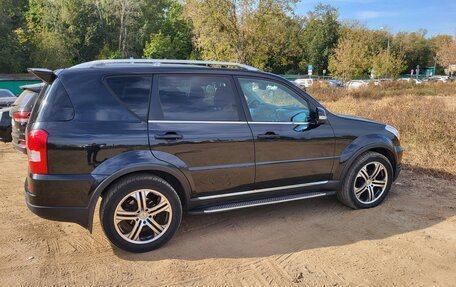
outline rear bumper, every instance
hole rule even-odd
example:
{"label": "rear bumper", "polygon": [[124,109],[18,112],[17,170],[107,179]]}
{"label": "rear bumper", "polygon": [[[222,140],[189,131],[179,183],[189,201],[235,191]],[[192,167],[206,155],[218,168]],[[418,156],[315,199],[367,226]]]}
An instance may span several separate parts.
{"label": "rear bumper", "polygon": [[18,143],[18,141],[16,141],[13,137],[12,142],[12,144],[14,148],[18,151],[22,153],[27,154],[26,147],[25,145]]}
{"label": "rear bumper", "polygon": [[27,206],[33,213],[43,218],[51,220],[77,223],[85,228],[89,228],[89,199],[90,193],[94,180],[91,176],[82,175],[30,175],[27,179],[24,186],[25,192],[25,198]]}
{"label": "rear bumper", "polygon": [[26,195],[26,203],[29,210],[40,217],[46,219],[56,221],[71,222],[76,223],[80,225],[85,228],[88,228],[88,215],[89,213],[87,208],[67,207],[43,206],[37,206],[32,204],[28,201]]}
{"label": "rear bumper", "polygon": [[21,129],[17,129],[16,127],[12,128],[11,134],[12,138],[12,143],[14,148],[19,151],[25,154],[28,152],[26,152],[25,137],[25,127]]}

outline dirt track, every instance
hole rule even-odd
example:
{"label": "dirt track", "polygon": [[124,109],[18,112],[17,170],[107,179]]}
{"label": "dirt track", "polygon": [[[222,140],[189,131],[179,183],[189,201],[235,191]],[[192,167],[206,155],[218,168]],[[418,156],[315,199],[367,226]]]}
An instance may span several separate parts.
{"label": "dirt track", "polygon": [[354,211],[339,204],[335,198],[316,199],[204,216],[185,216],[176,236],[165,246],[157,251],[144,254],[128,254],[109,245],[96,219],[93,235],[75,224],[52,222],[41,219],[29,212],[24,203],[22,186],[26,170],[26,157],[12,150],[11,146],[0,143],[0,194],[3,199],[0,204],[0,286],[98,285],[105,286],[128,285],[158,286],[171,285],[222,286],[369,286],[456,286],[456,182],[431,177],[404,171],[384,204],[374,209]]}

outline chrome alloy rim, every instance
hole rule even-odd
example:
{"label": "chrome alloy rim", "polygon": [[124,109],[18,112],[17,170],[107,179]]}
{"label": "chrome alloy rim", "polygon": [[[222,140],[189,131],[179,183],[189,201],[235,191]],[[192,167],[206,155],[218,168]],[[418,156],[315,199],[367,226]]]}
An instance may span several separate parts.
{"label": "chrome alloy rim", "polygon": [[131,192],[120,201],[115,210],[114,217],[114,224],[117,232],[126,241],[137,244],[144,244],[152,242],[161,237],[167,230],[171,224],[172,216],[172,211],[170,203],[166,197],[158,191],[149,189],[142,189]]}
{"label": "chrome alloy rim", "polygon": [[354,191],[355,195],[359,202],[366,204],[370,204],[374,202],[380,198],[386,189],[388,181],[388,174],[385,166],[382,163],[374,161],[376,162],[370,162],[363,166],[358,173],[355,179],[354,184]]}

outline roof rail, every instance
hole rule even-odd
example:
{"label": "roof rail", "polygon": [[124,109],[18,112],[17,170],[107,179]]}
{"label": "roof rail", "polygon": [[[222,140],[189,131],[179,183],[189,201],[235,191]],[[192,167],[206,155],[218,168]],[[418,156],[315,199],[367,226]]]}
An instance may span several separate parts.
{"label": "roof rail", "polygon": [[196,65],[211,66],[230,67],[234,67],[247,70],[254,71],[260,71],[256,68],[248,65],[238,63],[230,62],[209,61],[199,60],[185,60],[163,59],[119,59],[101,60],[97,60],[76,65],[71,68],[88,68],[99,67],[114,64],[151,64],[154,66],[160,66],[163,64],[181,64]]}

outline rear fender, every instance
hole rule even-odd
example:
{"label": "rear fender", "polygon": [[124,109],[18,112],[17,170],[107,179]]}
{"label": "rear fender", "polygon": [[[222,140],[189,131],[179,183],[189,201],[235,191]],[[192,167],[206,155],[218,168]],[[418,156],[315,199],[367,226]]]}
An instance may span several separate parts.
{"label": "rear fender", "polygon": [[114,181],[125,175],[137,172],[158,171],[167,173],[175,177],[179,181],[183,188],[186,202],[189,202],[191,191],[191,189],[188,181],[184,174],[176,167],[166,162],[160,160],[154,157],[149,150],[140,150],[138,151],[131,151],[123,153],[104,162],[93,171],[92,176],[97,180],[96,187],[90,195],[89,205],[87,229],[92,232],[93,219],[95,208],[99,198],[104,190]]}

